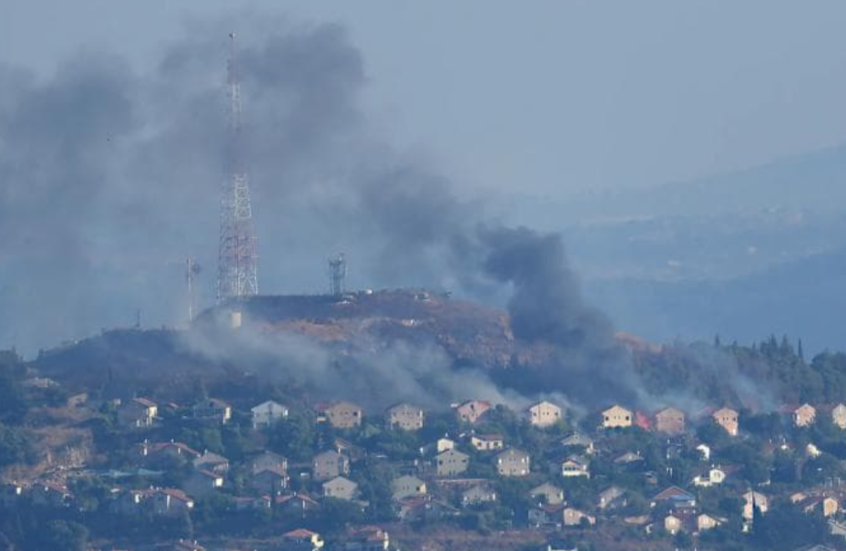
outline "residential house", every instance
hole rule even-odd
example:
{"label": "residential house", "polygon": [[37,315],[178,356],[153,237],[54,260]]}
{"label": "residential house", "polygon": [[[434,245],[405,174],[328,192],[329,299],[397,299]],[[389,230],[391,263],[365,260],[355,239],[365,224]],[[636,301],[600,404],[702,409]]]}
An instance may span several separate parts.
{"label": "residential house", "polygon": [[144,512],[147,498],[152,495],[153,490],[130,490],[126,491],[117,491],[113,493],[112,498],[108,503],[108,510],[112,513],[122,516],[136,516],[140,515]]}
{"label": "residential house", "polygon": [[276,469],[287,473],[288,467],[288,462],[286,458],[280,455],[270,451],[265,451],[260,454],[251,458],[249,461],[250,470],[252,474],[257,474],[257,473],[267,469]]}
{"label": "residential house", "polygon": [[436,456],[436,471],[438,476],[444,477],[455,476],[463,473],[468,469],[469,463],[469,455],[454,449],[450,449],[441,453]]}
{"label": "residential house", "polygon": [[655,430],[675,437],[685,432],[685,414],[681,411],[672,407],[667,407],[656,414]]}
{"label": "residential house", "polygon": [[633,413],[630,411],[618,405],[615,405],[610,408],[602,412],[602,426],[605,428],[624,428],[631,427],[633,423]]}
{"label": "residential house", "polygon": [[839,428],[846,430],[846,406],[842,402],[832,408],[831,415],[833,424]]}
{"label": "residential house", "polygon": [[594,454],[594,443],[592,439],[583,433],[575,432],[560,441],[560,445],[565,448],[577,447],[584,448],[586,454]]}
{"label": "residential house", "polygon": [[722,427],[730,436],[737,436],[739,427],[738,418],[738,412],[730,408],[721,408],[713,413],[712,416],[716,423]]}
{"label": "residential house", "polygon": [[448,450],[454,449],[456,445],[454,441],[448,438],[442,438],[419,449],[422,456],[436,455]]}
{"label": "residential house", "polygon": [[471,437],[471,445],[476,449],[480,451],[494,451],[504,449],[504,440],[502,436],[497,434],[473,434]]}
{"label": "residential house", "polygon": [[333,450],[329,450],[321,453],[315,456],[312,461],[312,476],[314,480],[321,481],[329,480],[339,476],[345,476],[349,474],[349,459],[345,456]]}
{"label": "residential house", "polygon": [[358,492],[358,484],[342,476],[338,476],[322,484],[323,493],[324,497],[328,497],[350,501],[354,499]]}
{"label": "residential house", "polygon": [[481,485],[476,485],[462,492],[461,497],[461,503],[465,506],[474,505],[493,502],[497,500],[497,495],[494,489],[486,484],[479,484]]}
{"label": "residential house", "polygon": [[699,487],[709,487],[721,484],[724,482],[727,475],[726,471],[719,467],[713,467],[694,477],[692,481],[693,485]]}
{"label": "residential house", "polygon": [[397,513],[398,519],[404,522],[421,521],[429,520],[434,521],[449,517],[458,516],[459,510],[440,500],[433,499],[428,495],[427,496],[409,497],[397,502],[398,509]]}
{"label": "residential house", "polygon": [[367,453],[366,449],[340,437],[335,437],[332,442],[332,449],[348,457],[351,462],[356,462],[366,457]]}
{"label": "residential house", "polygon": [[683,529],[683,520],[680,518],[672,514],[670,514],[665,517],[663,522],[664,530],[671,535],[675,535]]}
{"label": "residential house", "polygon": [[562,409],[558,406],[548,401],[543,400],[529,407],[526,412],[527,419],[530,425],[541,428],[552,426],[559,422],[562,418]]}
{"label": "residential house", "polygon": [[393,480],[392,485],[392,496],[394,500],[400,500],[409,497],[424,495],[427,493],[426,483],[420,479],[414,476],[407,475],[405,476],[401,476]]}
{"label": "residential house", "polygon": [[200,470],[205,470],[220,474],[224,474],[228,472],[230,465],[229,460],[222,456],[208,451],[207,449],[202,455],[194,459],[192,463],[195,469]]}
{"label": "residential house", "polygon": [[147,398],[137,397],[122,403],[117,411],[118,422],[122,427],[139,428],[148,428],[153,426],[154,420],[158,414],[158,405]]}
{"label": "residential house", "polygon": [[806,403],[793,410],[791,415],[794,426],[799,427],[806,427],[811,425],[814,423],[816,416],[816,408],[809,404]]}
{"label": "residential house", "polygon": [[224,483],[224,478],[220,474],[205,470],[199,470],[194,472],[184,481],[183,488],[188,494],[200,499],[204,499],[223,487]]}
{"label": "residential house", "polygon": [[837,537],[846,539],[846,524],[842,523],[830,518],[827,523],[830,534]]}
{"label": "residential house", "polygon": [[571,542],[560,540],[554,540],[547,542],[546,548],[542,548],[546,551],[579,551],[578,546]]}
{"label": "residential house", "polygon": [[175,518],[179,518],[194,508],[194,500],[182,491],[175,489],[156,489],[148,497],[152,512],[156,516]]}
{"label": "residential house", "polygon": [[554,504],[540,503],[530,507],[527,512],[527,521],[529,526],[538,527],[546,526],[553,527],[560,527],[562,520],[562,516],[563,504]]}
{"label": "residential house", "polygon": [[262,493],[267,493],[270,495],[280,495],[289,485],[290,478],[286,470],[276,466],[268,466],[260,471],[252,473],[249,479],[249,486],[255,490]]}
{"label": "residential house", "polygon": [[289,414],[289,409],[285,406],[270,400],[251,408],[252,420],[252,425],[254,429],[266,428],[271,426],[280,420],[287,418]]}
{"label": "residential house", "polygon": [[267,495],[256,497],[236,497],[232,498],[236,511],[256,511],[269,510],[272,506],[272,501],[271,497]]}
{"label": "residential house", "polygon": [[676,486],[670,486],[654,496],[652,500],[652,506],[662,503],[666,503],[675,508],[691,508],[696,506],[696,499],[694,495]]}
{"label": "residential house", "polygon": [[226,424],[231,420],[232,412],[231,406],[227,403],[221,400],[215,398],[211,398],[202,401],[196,404],[192,408],[192,417],[196,420],[221,424]]}
{"label": "residential house", "polygon": [[564,526],[580,526],[584,524],[593,525],[596,523],[596,518],[578,509],[572,507],[568,507],[562,510],[562,522]]}
{"label": "residential house", "polygon": [[742,513],[742,517],[749,522],[754,518],[754,509],[756,508],[763,514],[767,513],[769,506],[769,499],[763,494],[751,490],[742,495],[744,502]]}
{"label": "residential house", "polygon": [[324,542],[320,534],[304,529],[296,529],[282,535],[282,551],[320,551],[324,546]]}
{"label": "residential house", "polygon": [[570,456],[561,463],[561,475],[566,478],[573,477],[583,477],[590,478],[589,463],[584,459],[577,456]]}
{"label": "residential house", "polygon": [[372,526],[366,526],[354,530],[350,536],[343,544],[340,551],[388,551],[390,548],[390,540],[388,532],[378,527]]}
{"label": "residential house", "polygon": [[546,482],[530,490],[529,495],[533,500],[552,505],[557,505],[563,503],[564,499],[564,491],[560,488],[548,482]]}
{"label": "residential house", "polygon": [[722,524],[724,520],[712,516],[705,513],[702,513],[697,516],[696,521],[697,531],[702,532],[715,528]]}
{"label": "residential house", "polygon": [[156,465],[167,466],[192,462],[197,458],[200,457],[200,453],[191,448],[184,443],[171,441],[172,442],[152,443],[143,442],[139,447],[140,453],[145,462]]}
{"label": "residential house", "polygon": [[625,494],[625,490],[617,486],[613,485],[598,494],[597,508],[601,510],[611,509],[619,505],[624,506],[628,503],[624,498]]}
{"label": "residential house", "polygon": [[492,409],[492,405],[490,402],[477,400],[469,400],[455,407],[456,414],[460,422],[471,424],[475,424],[479,419]]}
{"label": "residential house", "polygon": [[424,411],[420,408],[404,403],[400,403],[388,408],[386,412],[386,422],[388,427],[408,431],[416,431],[422,429],[424,425]]}
{"label": "residential house", "polygon": [[644,459],[639,452],[633,452],[629,451],[622,454],[614,459],[614,463],[618,465],[631,465],[637,463],[642,463]]}
{"label": "residential house", "polygon": [[304,519],[310,516],[311,512],[319,508],[319,503],[305,494],[300,493],[282,496],[277,496],[274,500],[276,508],[286,518],[297,518]]}
{"label": "residential house", "polygon": [[530,457],[528,453],[518,449],[513,448],[500,452],[495,459],[495,464],[498,474],[505,477],[521,477],[530,475]]}
{"label": "residential house", "polygon": [[332,427],[340,429],[350,429],[358,427],[362,424],[363,416],[363,409],[359,406],[351,402],[345,401],[341,401],[328,404],[318,404],[315,408],[318,414],[318,421],[327,421]]}
{"label": "residential house", "polygon": [[70,506],[74,497],[65,484],[60,482],[46,481],[40,481],[32,484],[29,495],[32,503],[35,505],[57,508]]}
{"label": "residential house", "polygon": [[837,500],[830,496],[819,495],[817,496],[810,496],[798,502],[798,505],[805,513],[810,514],[818,511],[822,513],[823,517],[827,518],[836,514],[839,510],[839,504]]}

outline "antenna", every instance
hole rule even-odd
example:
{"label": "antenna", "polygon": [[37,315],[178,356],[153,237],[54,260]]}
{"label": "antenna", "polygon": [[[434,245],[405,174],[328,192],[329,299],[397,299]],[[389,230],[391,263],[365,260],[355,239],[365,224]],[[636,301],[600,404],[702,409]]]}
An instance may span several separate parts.
{"label": "antenna", "polygon": [[329,271],[330,294],[334,296],[341,296],[345,291],[345,279],[347,271],[347,266],[344,254],[340,253],[328,259]]}
{"label": "antenna", "polygon": [[242,127],[241,115],[242,111],[240,88],[236,64],[236,43],[234,33],[230,33],[230,52],[227,67],[227,84],[229,100],[229,121],[226,166],[227,177],[223,184],[221,200],[218,269],[217,302],[221,303],[230,299],[258,295],[256,240],[253,223],[248,175],[243,158]]}
{"label": "antenna", "polygon": [[186,277],[188,300],[188,317],[189,323],[193,322],[195,317],[195,280],[201,270],[200,266],[196,262],[194,258],[188,257],[186,260]]}

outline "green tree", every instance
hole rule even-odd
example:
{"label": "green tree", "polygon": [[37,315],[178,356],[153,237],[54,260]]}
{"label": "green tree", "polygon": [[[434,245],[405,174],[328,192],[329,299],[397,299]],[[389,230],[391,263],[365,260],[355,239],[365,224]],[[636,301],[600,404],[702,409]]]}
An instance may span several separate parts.
{"label": "green tree", "polygon": [[272,450],[282,454],[296,461],[302,461],[310,459],[315,452],[316,442],[316,432],[313,419],[310,415],[303,413],[291,414],[287,419],[277,422],[271,434],[269,445]]}
{"label": "green tree", "polygon": [[12,464],[26,461],[31,453],[31,446],[23,430],[15,427],[8,427],[0,422],[0,467]]}
{"label": "green tree", "polygon": [[313,525],[315,529],[321,532],[329,534],[337,534],[345,530],[347,526],[359,523],[363,520],[363,514],[361,506],[354,502],[333,498],[324,498],[321,502],[320,510],[313,520]]}
{"label": "green tree", "polygon": [[821,516],[807,514],[795,508],[785,506],[774,508],[754,520],[753,525],[753,541],[756,547],[770,551],[789,551],[804,545],[815,543],[828,532],[826,522]]}
{"label": "green tree", "polygon": [[17,369],[17,365],[0,364],[0,421],[8,423],[17,423],[21,421],[26,413],[27,409],[27,404],[21,383],[21,376]]}
{"label": "green tree", "polygon": [[49,521],[45,526],[44,530],[40,535],[41,543],[39,549],[41,551],[86,551],[89,533],[86,527],[76,522],[60,520]]}

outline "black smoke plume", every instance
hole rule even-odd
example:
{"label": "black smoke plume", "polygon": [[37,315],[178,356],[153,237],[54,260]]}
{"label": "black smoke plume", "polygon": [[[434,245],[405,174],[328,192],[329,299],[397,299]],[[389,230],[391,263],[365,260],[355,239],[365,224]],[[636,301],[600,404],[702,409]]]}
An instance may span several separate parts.
{"label": "black smoke plume", "polygon": [[507,303],[514,337],[530,342],[542,342],[554,345],[555,349],[551,359],[529,371],[533,375],[523,383],[536,389],[548,386],[566,394],[578,403],[598,405],[619,401],[630,404],[639,403],[637,391],[640,387],[632,371],[628,356],[615,339],[613,325],[604,315],[584,302],[577,279],[569,267],[562,239],[558,234],[540,234],[527,228],[499,228],[480,231],[480,243],[489,250],[484,262],[484,271],[498,281],[512,285],[512,293]]}

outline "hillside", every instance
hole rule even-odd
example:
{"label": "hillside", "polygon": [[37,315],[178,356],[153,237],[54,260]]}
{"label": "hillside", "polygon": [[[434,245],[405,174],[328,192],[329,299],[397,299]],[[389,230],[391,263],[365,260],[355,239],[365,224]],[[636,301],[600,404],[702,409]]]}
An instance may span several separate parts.
{"label": "hillside", "polygon": [[[262,296],[204,311],[189,330],[158,329],[154,330],[128,329],[106,331],[102,334],[42,353],[34,363],[41,373],[81,387],[106,389],[106,394],[128,394],[150,382],[168,381],[171,388],[188,388],[200,373],[207,379],[230,379],[245,371],[295,379],[304,384],[311,382],[325,389],[324,381],[315,381],[321,369],[338,369],[339,361],[351,376],[347,390],[353,393],[355,385],[365,387],[373,383],[368,374],[382,381],[394,377],[396,384],[407,388],[409,382],[401,380],[402,373],[414,373],[415,379],[430,378],[432,368],[445,375],[453,368],[500,370],[518,363],[525,365],[541,362],[550,352],[548,345],[523,343],[513,339],[506,314],[500,310],[417,289],[351,293],[338,298],[324,295],[298,296]],[[231,328],[230,315],[237,309],[243,322],[238,329]],[[370,366],[385,363],[389,371],[383,373]]]}

